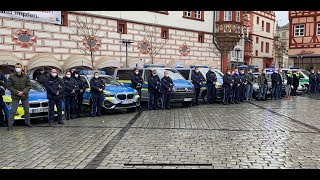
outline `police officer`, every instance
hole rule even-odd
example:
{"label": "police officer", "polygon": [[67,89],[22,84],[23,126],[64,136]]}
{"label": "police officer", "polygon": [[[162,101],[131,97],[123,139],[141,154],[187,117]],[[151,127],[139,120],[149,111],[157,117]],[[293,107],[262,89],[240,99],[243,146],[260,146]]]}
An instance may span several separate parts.
{"label": "police officer", "polygon": [[148,83],[149,101],[149,110],[156,110],[158,109],[157,104],[157,100],[160,89],[160,79],[158,75],[157,76],[157,71],[154,69],[152,69],[152,73],[148,78]]}
{"label": "police officer", "polygon": [[82,110],[83,95],[86,88],[86,86],[84,82],[80,79],[79,71],[75,71],[74,74],[74,78],[76,81],[78,85],[78,91],[76,91],[76,100],[75,107],[76,111],[75,109],[76,117],[79,118],[80,118],[80,114]]}
{"label": "police officer", "polygon": [[47,96],[49,100],[49,115],[48,119],[49,123],[49,127],[50,125],[51,127],[54,120],[54,109],[55,105],[57,107],[58,119],[58,124],[64,124],[63,120],[62,119],[62,107],[64,88],[64,84],[62,79],[58,77],[57,70],[52,68],[51,73],[47,79],[46,80],[45,85],[47,92]]}
{"label": "police officer", "polygon": [[316,77],[317,77],[316,84],[316,93],[319,93],[320,79],[320,70],[318,70]]}
{"label": "police officer", "polygon": [[201,87],[201,82],[204,81],[204,80],[200,72],[198,67],[197,66],[191,76],[192,84],[194,85],[195,91],[195,99],[193,103],[195,105],[199,105],[198,101]]}
{"label": "police officer", "polygon": [[283,76],[282,72],[283,74],[282,68],[280,68],[278,73],[279,83],[277,86],[277,93],[278,97],[276,98],[281,99],[282,99],[281,95],[282,91],[282,86],[284,79],[283,80]]}
{"label": "police officer", "polygon": [[[138,91],[140,98],[140,102],[141,100],[141,91],[143,83],[143,80],[138,68],[134,68],[133,73],[131,80],[131,87],[136,90]],[[140,109],[140,106],[138,106],[138,109]]]}
{"label": "police officer", "polygon": [[254,100],[252,96],[253,92],[253,85],[255,78],[253,74],[252,73],[252,69],[249,69],[247,75],[246,73],[248,84],[247,82],[246,89],[246,101],[250,101],[248,100],[252,101]]}
{"label": "police officer", "polygon": [[239,94],[241,82],[240,77],[240,72],[239,74],[238,69],[234,69],[233,78],[234,81],[232,89],[233,92],[232,97],[233,95],[232,102],[233,103],[239,104],[240,103],[240,99]]}
{"label": "police officer", "polygon": [[295,96],[298,94],[296,92],[299,85],[300,77],[301,79],[300,75],[300,71],[299,70],[294,73],[293,74],[293,94],[292,92],[293,96]]}
{"label": "police officer", "polygon": [[226,73],[223,77],[223,85],[224,93],[223,104],[225,105],[229,104],[229,100],[232,86],[233,86],[232,81],[233,80],[231,76],[231,72],[229,68]]}
{"label": "police officer", "polygon": [[101,116],[101,110],[102,104],[103,92],[105,88],[105,85],[101,78],[99,77],[99,73],[95,71],[94,76],[90,81],[90,84],[91,90],[90,90],[92,98],[92,109],[91,116],[93,117],[97,116]]}
{"label": "police officer", "polygon": [[244,69],[241,69],[240,72],[240,83],[241,81],[239,91],[239,97],[241,102],[244,102],[245,100],[246,89],[245,88],[248,82],[246,74],[244,73]]}
{"label": "police officer", "polygon": [[273,70],[275,71],[271,74],[272,86],[272,90],[271,94],[272,100],[277,100],[278,96],[278,86],[280,82],[280,78],[278,74],[278,70]]}
{"label": "police officer", "polygon": [[44,73],[45,73],[44,69],[42,69],[41,68],[40,73],[37,77],[37,81],[42,85],[45,86],[45,84],[47,77]]}
{"label": "police officer", "polygon": [[163,105],[162,109],[171,109],[170,104],[171,96],[173,93],[173,82],[172,80],[169,76],[168,70],[164,72],[164,76],[161,80],[161,91],[163,95]]}
{"label": "police officer", "polygon": [[310,93],[312,94],[316,92],[315,91],[317,76],[315,74],[313,69],[311,69],[310,72],[311,72],[309,76],[309,86],[310,84],[309,88],[310,86],[309,90],[309,94]]}
{"label": "police officer", "polygon": [[66,72],[66,77],[63,77],[64,86],[64,90],[63,94],[65,102],[65,112],[66,120],[73,119],[75,118],[75,98],[77,94],[76,93],[79,89],[77,82],[74,78],[71,77],[71,72],[70,71]]}
{"label": "police officer", "polygon": [[5,95],[5,91],[7,82],[7,79],[2,71],[0,69],[0,126],[6,126],[5,121],[5,115],[4,104],[3,97],[1,96]]}
{"label": "police officer", "polygon": [[214,68],[211,66],[209,71],[206,73],[207,85],[207,103],[213,104],[214,102],[214,100],[216,92],[216,88],[215,86],[217,81],[217,77],[214,71]]}

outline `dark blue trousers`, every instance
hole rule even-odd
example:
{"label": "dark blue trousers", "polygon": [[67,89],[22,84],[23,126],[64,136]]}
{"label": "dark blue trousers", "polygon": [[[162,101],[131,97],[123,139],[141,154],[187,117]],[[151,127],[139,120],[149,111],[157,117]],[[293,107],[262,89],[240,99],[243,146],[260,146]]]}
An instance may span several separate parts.
{"label": "dark blue trousers", "polygon": [[215,86],[212,85],[208,85],[207,88],[207,102],[210,103],[214,103],[215,94],[216,90]]}
{"label": "dark blue trousers", "polygon": [[225,86],[224,89],[224,94],[223,103],[228,103],[229,102],[230,94],[232,90],[233,89],[229,86]]}
{"label": "dark blue trousers", "polygon": [[232,91],[233,91],[232,94],[232,100],[230,101],[235,102],[239,102],[240,101],[239,94],[240,86],[233,86]]}
{"label": "dark blue trousers", "polygon": [[51,123],[54,121],[54,106],[58,107],[57,108],[58,118],[58,122],[62,122],[62,105],[63,99],[49,99],[49,116],[48,120],[50,124]]}
{"label": "dark blue trousers", "polygon": [[97,116],[101,115],[102,101],[103,93],[94,93],[90,94],[92,95],[92,110],[91,114],[92,116],[99,115]]}

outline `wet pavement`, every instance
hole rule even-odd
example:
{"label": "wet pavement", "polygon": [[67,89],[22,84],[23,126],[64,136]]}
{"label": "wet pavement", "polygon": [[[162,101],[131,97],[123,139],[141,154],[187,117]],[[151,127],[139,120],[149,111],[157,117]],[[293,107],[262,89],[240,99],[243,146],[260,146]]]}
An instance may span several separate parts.
{"label": "wet pavement", "polygon": [[282,168],[320,168],[320,121],[319,114],[320,106],[319,95],[306,95],[295,97],[291,100],[259,101],[225,106],[221,104],[207,105],[185,108],[176,106],[171,110],[162,110],[150,111],[145,108],[141,111],[133,113],[119,112],[108,114],[101,117],[87,117],[66,121],[66,125],[58,125],[56,121],[54,127],[49,127],[46,122],[35,122],[35,128],[28,128],[17,123],[9,133],[4,127],[0,127],[0,169],[12,169],[29,168],[50,169],[54,168],[61,169],[86,169],[151,168],[177,169],[182,168],[207,168],[211,169],[232,168],[269,168],[273,169]]}

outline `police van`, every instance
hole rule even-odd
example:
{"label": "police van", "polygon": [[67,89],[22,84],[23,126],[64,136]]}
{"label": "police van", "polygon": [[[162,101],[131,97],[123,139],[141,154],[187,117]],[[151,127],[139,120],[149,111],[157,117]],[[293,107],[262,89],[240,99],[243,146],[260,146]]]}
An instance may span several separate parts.
{"label": "police van", "polygon": [[[297,92],[308,92],[309,84],[309,75],[308,77],[309,72],[306,70],[301,69],[297,68],[283,68],[283,75],[285,75],[286,75],[289,69],[290,71],[291,69],[292,73],[296,73],[298,69],[299,70],[301,71],[300,76],[299,85],[297,89]],[[283,76],[285,77],[287,76]]]}
{"label": "police van", "polygon": [[91,105],[92,101],[91,93],[90,92],[91,88],[90,85],[90,81],[93,77],[94,76],[94,72],[99,72],[99,77],[101,78],[105,85],[105,89],[103,92],[103,98],[101,99],[103,108],[108,110],[123,109],[127,109],[130,111],[135,111],[138,106],[140,106],[140,97],[137,91],[130,87],[125,86],[121,83],[111,77],[113,76],[106,75],[104,71],[97,71],[81,70],[79,74],[80,74],[80,78],[85,84],[87,88],[86,89],[83,96],[83,104],[92,106]]}
{"label": "police van", "polygon": [[[204,80],[201,85],[200,96],[206,104],[207,98],[207,91],[206,74],[209,70],[209,67],[207,66],[190,66],[189,68],[185,68],[177,66],[174,68],[186,79],[190,82],[192,83],[191,79],[192,75],[193,72],[196,67],[198,67],[201,75]],[[223,100],[223,90],[222,86],[223,82],[223,73],[220,71],[216,69],[214,71],[216,75],[217,79],[216,88],[215,100]]]}
{"label": "police van", "polygon": [[[164,72],[168,70],[169,76],[173,82],[173,89],[174,91],[171,100],[172,103],[182,103],[182,105],[186,107],[191,105],[194,98],[194,89],[193,84],[186,80],[177,70],[170,68],[166,68],[166,65],[156,65],[152,64],[154,65],[144,65],[144,67],[140,69],[139,70],[140,75],[141,74],[144,81],[144,83],[142,86],[141,100],[144,101],[149,101],[148,83],[147,81],[149,76],[151,76],[152,70],[153,69],[157,70],[157,73],[160,79],[164,77]],[[131,84],[131,78],[133,74],[133,68],[122,68],[120,69],[116,69],[114,73],[114,78],[125,85],[126,86],[130,86]],[[162,96],[160,92],[160,95],[157,100],[157,103],[158,107],[162,107],[163,102],[162,101]]]}

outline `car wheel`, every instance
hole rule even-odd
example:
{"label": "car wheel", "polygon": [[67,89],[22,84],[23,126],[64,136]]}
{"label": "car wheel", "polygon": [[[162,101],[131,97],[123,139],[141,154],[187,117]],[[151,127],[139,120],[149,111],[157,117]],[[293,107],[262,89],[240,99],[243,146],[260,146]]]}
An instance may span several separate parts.
{"label": "car wheel", "polygon": [[137,110],[137,108],[135,107],[133,108],[128,108],[127,111],[130,112],[136,112]]}
{"label": "car wheel", "polygon": [[202,95],[201,95],[204,103],[207,103],[207,91],[203,91]]}
{"label": "car wheel", "polygon": [[158,108],[162,108],[163,107],[163,103],[162,94],[160,94],[157,99],[157,106]]}

